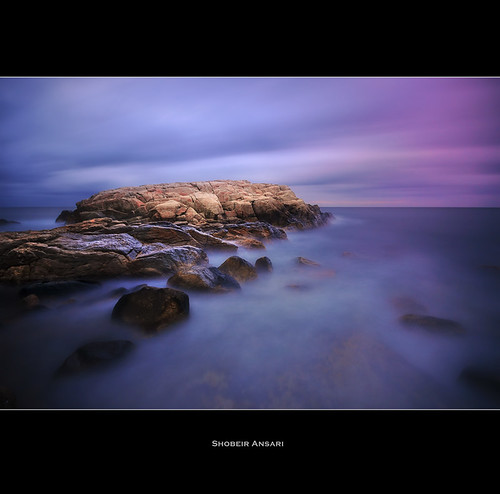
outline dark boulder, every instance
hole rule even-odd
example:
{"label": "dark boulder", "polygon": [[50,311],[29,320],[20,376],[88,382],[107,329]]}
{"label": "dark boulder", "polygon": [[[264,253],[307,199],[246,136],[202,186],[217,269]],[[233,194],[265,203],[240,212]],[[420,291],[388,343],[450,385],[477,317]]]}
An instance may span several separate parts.
{"label": "dark boulder", "polygon": [[134,346],[133,343],[127,340],[111,340],[113,341],[92,342],[80,347],[66,359],[56,372],[57,375],[65,375],[72,374],[86,370],[90,368],[100,367],[112,361],[119,359],[131,351]]}
{"label": "dark boulder", "polygon": [[259,272],[270,272],[273,270],[273,266],[271,261],[267,256],[263,256],[265,257],[258,258],[255,263],[255,269]]}
{"label": "dark boulder", "polygon": [[258,276],[256,268],[246,260],[238,256],[231,256],[219,266],[219,270],[223,272],[228,274],[234,278],[240,283],[254,279]]}
{"label": "dark boulder", "polygon": [[457,322],[449,319],[446,319],[428,315],[416,314],[405,314],[399,318],[399,321],[407,327],[419,327],[434,332],[439,332],[457,334],[461,334],[465,332],[464,328]]}
{"label": "dark boulder", "polygon": [[168,284],[175,287],[200,291],[223,292],[227,292],[237,290],[241,288],[239,283],[230,275],[222,271],[215,267],[193,267],[192,269],[180,271],[168,279]]}
{"label": "dark boulder", "polygon": [[78,292],[95,289],[101,286],[99,282],[95,282],[80,280],[69,280],[67,281],[53,281],[33,283],[25,286],[19,290],[19,295],[21,298],[25,298],[31,295],[35,295],[40,299],[62,297],[68,296]]}
{"label": "dark boulder", "polygon": [[146,331],[156,331],[172,324],[188,316],[189,312],[189,298],[187,294],[179,290],[168,288],[161,288],[146,286],[134,292],[123,295],[118,301],[114,307],[112,314],[112,319],[139,327]]}

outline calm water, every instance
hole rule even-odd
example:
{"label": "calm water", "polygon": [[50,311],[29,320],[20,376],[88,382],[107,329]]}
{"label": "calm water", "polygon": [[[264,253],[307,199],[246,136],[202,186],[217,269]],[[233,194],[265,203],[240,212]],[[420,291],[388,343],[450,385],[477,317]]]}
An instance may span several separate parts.
{"label": "calm water", "polygon": [[[500,265],[500,209],[394,208],[334,208],[335,219],[329,226],[309,231],[288,233],[288,240],[268,243],[266,251],[239,249],[239,255],[252,262],[264,254],[273,261],[274,271],[242,286],[241,292],[221,295],[190,294],[191,313],[189,319],[154,336],[144,336],[137,330],[111,322],[110,314],[119,296],[110,294],[113,289],[147,283],[153,286],[166,286],[166,279],[115,280],[104,283],[98,288],[52,304],[50,310],[8,320],[0,328],[0,383],[15,390],[20,408],[74,408],[167,409],[230,408],[299,409],[500,408],[500,396],[457,379],[463,369],[469,365],[496,366],[500,365],[500,275],[482,265]],[[54,372],[66,357],[85,342],[109,339],[128,339],[137,344],[134,351],[108,368],[62,379],[53,378]],[[398,316],[417,311],[454,320],[465,326],[465,335],[433,334],[399,325]],[[322,264],[320,268],[298,268],[293,260],[300,255]],[[209,253],[210,262],[217,267],[229,254]],[[44,219],[52,222],[62,208],[58,208]]]}

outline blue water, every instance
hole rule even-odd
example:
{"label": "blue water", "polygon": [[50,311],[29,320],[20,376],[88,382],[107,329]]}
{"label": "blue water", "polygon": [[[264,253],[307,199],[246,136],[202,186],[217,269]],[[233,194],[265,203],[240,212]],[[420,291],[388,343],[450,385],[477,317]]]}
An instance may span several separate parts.
{"label": "blue water", "polygon": [[9,222],[4,224],[0,222],[0,231],[17,231],[36,230],[51,229],[63,225],[63,223],[56,223],[56,219],[63,209],[71,210],[75,207],[39,207],[35,208],[31,207],[0,207],[0,218]]}
{"label": "blue water", "polygon": [[[0,329],[0,383],[15,390],[20,408],[163,409],[427,409],[500,408],[498,395],[458,379],[466,366],[500,366],[500,275],[483,265],[500,265],[500,209],[426,208],[332,208],[335,218],[328,226],[308,231],[288,232],[288,240],[277,240],[267,244],[265,251],[240,248],[238,254],[251,262],[266,254],[273,263],[274,271],[242,286],[241,292],[221,295],[190,293],[190,318],[151,337],[111,321],[110,314],[119,296],[110,294],[113,289],[147,283],[153,286],[166,286],[165,279],[112,280],[93,291],[77,294],[53,304],[49,310],[6,321]],[[111,366],[64,379],[53,379],[55,370],[68,355],[85,342],[108,339],[129,339],[137,345],[133,352]],[[463,335],[438,334],[402,326],[397,317],[414,310],[459,322],[466,329]],[[299,255],[318,262],[321,268],[299,268],[293,261]],[[217,266],[230,254],[209,252],[210,264]]]}

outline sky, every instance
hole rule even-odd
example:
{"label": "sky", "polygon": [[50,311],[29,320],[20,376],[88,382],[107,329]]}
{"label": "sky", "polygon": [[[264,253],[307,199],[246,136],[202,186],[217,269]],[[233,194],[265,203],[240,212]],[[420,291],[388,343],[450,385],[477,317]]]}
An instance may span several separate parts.
{"label": "sky", "polygon": [[223,179],[244,179],[256,182],[287,184],[304,201],[325,207],[358,206],[433,207],[500,207],[500,78],[318,77],[76,77],[0,78],[0,206],[74,206],[76,202],[102,190],[124,186]]}

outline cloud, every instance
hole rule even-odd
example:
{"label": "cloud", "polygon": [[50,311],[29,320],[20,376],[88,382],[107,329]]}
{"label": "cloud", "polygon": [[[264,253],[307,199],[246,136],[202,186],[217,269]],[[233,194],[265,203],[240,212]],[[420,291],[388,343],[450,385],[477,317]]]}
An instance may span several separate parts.
{"label": "cloud", "polygon": [[408,197],[422,204],[447,200],[455,204],[475,196],[478,204],[500,205],[499,199],[486,188],[496,187],[500,160],[497,133],[500,118],[493,109],[500,99],[500,81],[495,79],[234,78],[58,78],[54,79],[0,79],[0,176],[2,180],[2,204],[38,199],[55,204],[62,199],[81,200],[83,195],[107,188],[147,183],[235,178],[288,184],[309,191],[310,202],[315,202],[314,190],[323,203],[336,204],[341,196],[351,203],[383,200],[384,194],[390,204]]}

